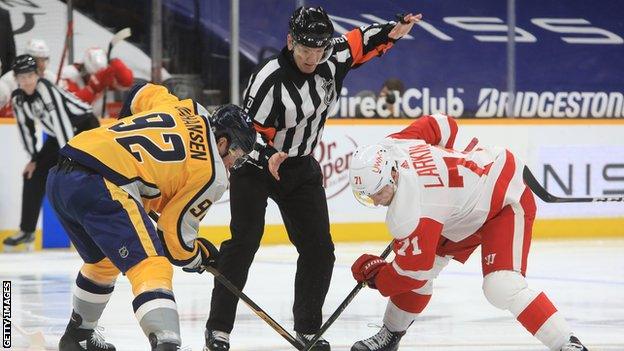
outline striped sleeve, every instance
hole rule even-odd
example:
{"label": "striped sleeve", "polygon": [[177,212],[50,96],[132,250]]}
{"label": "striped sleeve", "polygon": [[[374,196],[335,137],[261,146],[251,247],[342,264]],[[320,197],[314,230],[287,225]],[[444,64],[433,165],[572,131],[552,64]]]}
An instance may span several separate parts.
{"label": "striped sleeve", "polygon": [[46,84],[40,80],[37,86],[37,91],[41,97],[43,102],[45,111],[49,114],[52,124],[52,128],[60,148],[62,148],[74,135],[73,127],[65,106],[62,95],[58,88],[50,84]]}
{"label": "striped sleeve", "polygon": [[22,105],[24,102],[20,97],[13,95],[12,105],[13,109],[17,122],[18,130],[19,130],[23,145],[25,149],[29,154],[31,156],[31,160],[35,161],[37,157],[37,151],[36,147],[37,141],[35,132],[35,128],[33,119],[29,116],[27,116]]}
{"label": "striped sleeve", "polygon": [[364,26],[351,30],[344,35],[349,46],[351,59],[351,66],[355,68],[375,57],[381,56],[392,47],[395,41],[387,36],[395,26],[396,22],[390,22],[385,24],[380,24],[376,23],[368,26]]}
{"label": "striped sleeve", "polygon": [[277,83],[279,70],[280,66],[276,58],[269,61],[256,73],[251,76],[247,88],[244,93],[244,101],[243,108],[253,119],[258,131],[271,141],[275,133],[275,128],[274,123],[275,119],[274,110],[275,106],[274,95],[274,87]]}
{"label": "striped sleeve", "polygon": [[400,132],[389,135],[390,138],[399,139],[420,139],[431,145],[436,145],[451,149],[455,146],[454,145],[458,130],[458,125],[454,118],[441,114],[435,114],[422,116]]}
{"label": "striped sleeve", "polygon": [[79,110],[79,114],[92,113],[92,106],[70,91],[63,89],[51,84],[52,88],[53,89],[59,92],[66,104],[73,105],[78,112]]}

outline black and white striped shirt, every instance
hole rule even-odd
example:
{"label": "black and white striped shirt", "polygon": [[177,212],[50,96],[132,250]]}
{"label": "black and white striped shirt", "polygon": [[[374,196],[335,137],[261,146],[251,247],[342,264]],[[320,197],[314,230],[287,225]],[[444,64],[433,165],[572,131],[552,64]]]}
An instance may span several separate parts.
{"label": "black and white striped shirt", "polygon": [[337,95],[341,90],[344,78],[351,68],[355,68],[374,57],[382,55],[395,42],[387,36],[396,23],[391,22],[382,25],[378,24],[354,29],[341,37],[333,39],[334,51],[327,61],[317,66],[315,73],[303,74],[298,70],[291,52],[286,47],[277,55],[258,67],[257,71],[251,76],[244,94],[243,108],[254,120],[254,124],[260,135],[278,151],[285,151],[290,157],[310,155],[321,138],[327,116],[337,104]]}
{"label": "black and white striped shirt", "polygon": [[21,89],[15,90],[12,94],[12,105],[20,133],[25,149],[31,156],[32,161],[36,160],[38,152],[36,146],[37,142],[35,130],[35,121],[39,121],[44,131],[51,137],[55,137],[61,149],[74,135],[76,126],[92,116],[92,109],[90,105],[82,101],[72,94],[54,85],[44,78],[39,78],[34,94],[29,96]]}

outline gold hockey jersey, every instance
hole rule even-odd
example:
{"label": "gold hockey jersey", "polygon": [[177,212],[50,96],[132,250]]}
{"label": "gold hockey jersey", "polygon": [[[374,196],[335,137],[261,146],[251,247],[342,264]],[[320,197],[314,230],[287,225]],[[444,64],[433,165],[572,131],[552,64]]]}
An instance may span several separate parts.
{"label": "gold hockey jersey", "polygon": [[220,199],[227,188],[228,182],[227,172],[218,151],[215,139],[206,116],[198,114],[198,105],[189,99],[181,101],[160,85],[147,84],[132,90],[128,99],[131,116],[123,118],[116,123],[85,132],[70,140],[60,153],[97,172],[105,178],[120,187],[142,204],[147,212],[153,211],[161,214],[157,225],[160,238],[172,263],[182,266],[195,266],[199,261],[198,247],[195,241],[201,220],[212,203]]}

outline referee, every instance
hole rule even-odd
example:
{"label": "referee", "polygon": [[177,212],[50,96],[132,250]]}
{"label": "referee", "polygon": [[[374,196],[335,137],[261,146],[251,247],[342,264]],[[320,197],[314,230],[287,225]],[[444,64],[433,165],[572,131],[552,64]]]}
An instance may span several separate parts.
{"label": "referee", "polygon": [[[37,64],[35,58],[30,55],[21,55],[16,58],[13,68],[19,88],[12,92],[12,105],[17,122],[23,144],[31,159],[22,172],[24,180],[22,194],[22,206],[20,230],[3,241],[5,251],[11,251],[21,244],[25,244],[31,248],[34,241],[34,233],[38,219],[41,205],[45,191],[46,180],[49,169],[57,163],[59,148],[64,146],[74,135],[82,131],[98,127],[99,123],[92,113],[91,107],[71,94],[57,87],[44,78],[40,78],[37,74]],[[40,150],[37,150],[37,141],[35,133],[35,121],[39,121],[42,128],[48,136]]]}
{"label": "referee", "polygon": [[[251,154],[252,160],[233,172],[230,179],[231,229],[232,238],[222,243],[219,271],[241,290],[247,280],[248,271],[263,235],[265,214],[268,197],[277,202],[291,242],[296,246],[299,255],[295,280],[294,327],[298,339],[304,343],[318,331],[322,322],[322,308],[331,278],[334,260],[334,247],[330,233],[327,205],[320,166],[311,154],[321,137],[327,114],[334,108],[346,74],[374,57],[382,55],[420,19],[421,15],[399,15],[400,23],[375,24],[355,29],[338,38],[332,39],[334,29],[328,15],[322,8],[300,7],[291,15],[286,47],[276,56],[261,65],[251,77],[244,95],[244,108],[251,116],[264,144]],[[215,281],[206,333],[207,350],[229,350],[229,333],[233,327],[238,299]],[[315,345],[314,350],[330,350],[330,344],[321,338]]]}

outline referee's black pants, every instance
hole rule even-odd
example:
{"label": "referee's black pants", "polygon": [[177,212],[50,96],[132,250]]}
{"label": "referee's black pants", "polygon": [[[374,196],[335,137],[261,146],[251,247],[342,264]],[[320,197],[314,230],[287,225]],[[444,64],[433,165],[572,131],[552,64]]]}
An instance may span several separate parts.
{"label": "referee's black pants", "polygon": [[[30,179],[23,177],[22,201],[22,207],[20,229],[25,232],[34,232],[36,228],[45,191],[47,176],[50,169],[57,164],[58,158],[59,146],[56,138],[48,136],[38,153],[35,170],[34,170]],[[99,122],[95,116],[90,114],[84,116],[83,120],[76,128],[76,134],[86,130],[95,128],[99,126]]]}
{"label": "referee's black pants", "polygon": [[[322,184],[322,174],[318,163],[312,156],[287,158],[279,170],[281,181],[277,181],[267,172],[247,163],[230,175],[231,240],[224,241],[220,248],[219,271],[240,289],[244,287],[250,267],[264,231],[265,215],[268,197],[273,199],[278,205],[291,242],[295,245],[299,255],[295,280],[295,295],[293,308],[295,332],[311,334],[319,330],[322,322],[322,308],[329,286],[335,259],[334,248],[329,229],[329,219],[325,191]],[[212,295],[210,315],[206,325],[208,329],[230,332],[233,327],[238,299],[216,280]]]}

